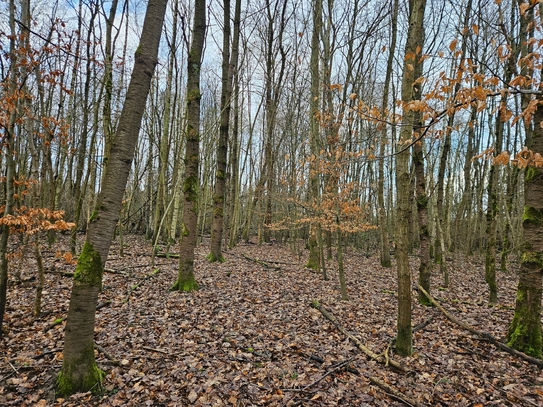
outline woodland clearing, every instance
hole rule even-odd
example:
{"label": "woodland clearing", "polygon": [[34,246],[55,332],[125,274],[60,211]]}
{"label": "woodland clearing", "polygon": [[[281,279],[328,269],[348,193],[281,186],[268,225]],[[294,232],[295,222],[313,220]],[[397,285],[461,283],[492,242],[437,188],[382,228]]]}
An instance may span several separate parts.
{"label": "woodland clearing", "polygon": [[[389,355],[410,370],[405,374],[367,357],[312,305],[317,300],[345,329],[378,355],[387,349],[396,329],[396,268],[381,268],[378,255],[368,257],[349,248],[345,253],[345,268],[350,301],[341,301],[335,261],[328,261],[329,282],[303,266],[308,254],[293,255],[285,245],[243,243],[224,253],[225,263],[210,263],[204,258],[209,252],[208,240],[196,249],[195,275],[201,289],[191,293],[169,292],[179,267],[177,258],[157,257],[155,267],[151,266],[152,247],[140,236],[126,236],[123,257],[117,240],[111,248],[100,296],[95,333],[97,364],[106,372],[101,395],[77,394],[67,399],[54,398],[54,379],[62,364],[63,333],[71,286],[70,274],[76,268],[55,253],[69,250],[64,237],[43,252],[47,273],[40,319],[32,316],[36,274],[33,260],[27,258],[21,268],[21,282],[11,276],[6,314],[6,333],[0,344],[0,406],[306,406],[404,406],[406,400],[422,406],[543,406],[543,373],[540,368],[507,353],[449,321],[436,307],[424,307],[416,304],[416,257],[411,257],[413,293],[413,326],[428,323],[414,333],[414,355],[402,358],[394,355],[392,346]],[[518,266],[512,262],[507,273],[499,272],[499,306],[488,307],[483,258],[459,256],[448,262],[452,284],[446,291],[438,288],[442,278],[434,268],[431,291],[443,307],[461,320],[503,341],[513,316]],[[375,377],[403,395],[404,401],[374,383]]]}

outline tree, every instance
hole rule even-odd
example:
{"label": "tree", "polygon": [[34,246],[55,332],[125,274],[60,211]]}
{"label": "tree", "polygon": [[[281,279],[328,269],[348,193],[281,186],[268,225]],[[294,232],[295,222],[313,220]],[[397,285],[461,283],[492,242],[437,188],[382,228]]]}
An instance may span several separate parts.
{"label": "tree", "polygon": [[[223,261],[222,250],[224,215],[224,205],[226,186],[227,143],[229,134],[232,91],[233,85],[234,72],[237,68],[239,49],[239,23],[241,8],[240,0],[236,0],[234,23],[234,35],[232,47],[232,53],[230,56],[230,0],[223,0],[224,13],[223,46],[221,104],[219,140],[217,152],[217,168],[215,178],[215,189],[213,197],[213,219],[211,241],[211,252],[208,258],[211,262],[216,261]],[[231,182],[237,183],[237,179]]]}
{"label": "tree", "polygon": [[410,355],[412,351],[411,306],[411,278],[408,255],[409,240],[408,235],[410,212],[410,201],[409,146],[412,142],[414,124],[416,111],[413,102],[420,99],[421,92],[417,74],[421,72],[422,58],[422,45],[424,41],[424,19],[426,0],[409,0],[409,23],[404,58],[404,66],[401,90],[402,103],[404,110],[400,135],[399,151],[396,160],[397,215],[396,228],[396,253],[398,284],[398,308],[396,352],[401,355]]}
{"label": "tree", "polygon": [[[379,145],[379,150],[380,158],[378,166],[378,189],[377,193],[378,207],[378,213],[380,237],[380,262],[383,267],[391,267],[390,248],[388,229],[387,215],[385,206],[384,183],[385,178],[384,167],[384,162],[385,148],[388,137],[387,125],[382,124],[383,127]],[[392,75],[394,56],[396,50],[397,34],[398,6],[398,0],[394,0],[393,5],[390,26],[392,30],[391,41],[389,47],[389,54],[387,60],[387,65],[383,91],[382,112],[384,113],[388,108],[390,87]]]}
{"label": "tree", "polygon": [[[17,109],[13,106],[5,111],[9,112],[5,118],[2,114],[2,120],[3,136],[1,140],[4,146],[3,153],[5,162],[3,172],[4,172],[3,191],[4,198],[2,215],[5,217],[13,213],[14,199],[14,189],[15,167],[14,154],[15,128]],[[2,329],[3,319],[7,298],[8,272],[8,263],[7,252],[10,229],[8,224],[2,223],[1,227],[0,244],[0,336],[2,336]],[[9,39],[10,43],[9,53],[11,62],[8,80],[3,82],[4,91],[9,95],[15,95],[18,86],[17,75],[17,46],[16,42],[17,34],[15,28],[15,7],[14,0],[10,0],[9,15],[9,23],[11,34]],[[18,99],[14,97],[15,101]]]}
{"label": "tree", "polygon": [[180,246],[180,255],[178,275],[177,280],[171,290],[192,291],[199,288],[194,276],[194,252],[197,241],[197,232],[199,168],[200,118],[200,102],[201,98],[200,85],[200,72],[206,29],[206,0],[196,0],[195,5],[192,41],[188,58],[187,91],[187,119],[185,159],[185,177],[183,183],[184,202],[183,213],[182,236]]}
{"label": "tree", "polygon": [[102,274],[122,205],[122,199],[138,139],[143,114],[157,60],[158,51],[167,0],[149,0],[141,37],[135,56],[134,66],[125,101],[113,140],[96,206],[90,219],[85,242],[79,258],[73,281],[66,327],[62,369],[57,378],[57,390],[59,395],[66,396],[77,392],[98,391],[104,374],[96,365],[94,354],[94,332],[95,312],[99,293],[102,283]]}
{"label": "tree", "polygon": [[[315,167],[316,161],[320,148],[319,123],[317,117],[319,111],[320,91],[320,66],[319,62],[321,22],[322,16],[322,0],[313,0],[312,15],[313,24],[311,40],[311,48],[310,71],[311,75],[310,92],[310,109],[309,113],[310,127],[310,152],[311,156],[309,172],[309,181],[308,198],[315,201],[319,201],[319,177]],[[319,243],[322,243],[322,229],[315,223],[310,224],[309,249],[309,255],[306,267],[317,270],[324,263],[324,259],[319,258],[322,248]],[[323,268],[323,278],[327,279],[325,272]]]}
{"label": "tree", "polygon": [[530,91],[534,86],[536,90],[541,89],[541,83],[535,83],[527,78],[540,78],[541,70],[529,54],[531,52],[538,52],[537,41],[533,41],[536,25],[535,12],[536,2],[518,0],[519,9],[521,14],[520,29],[521,38],[520,63],[522,83],[528,91],[521,95],[523,114],[528,111],[528,116],[524,120],[527,148],[517,155],[517,162],[521,168],[526,168],[524,180],[525,188],[525,197],[524,212],[522,220],[523,240],[521,263],[514,316],[507,334],[507,344],[512,347],[523,352],[536,357],[541,357],[543,353],[543,339],[541,319],[542,280],[543,262],[543,241],[540,236],[543,229],[543,163],[541,159],[543,152],[543,110],[541,106],[542,100],[540,94],[536,92],[537,96],[532,96]]}

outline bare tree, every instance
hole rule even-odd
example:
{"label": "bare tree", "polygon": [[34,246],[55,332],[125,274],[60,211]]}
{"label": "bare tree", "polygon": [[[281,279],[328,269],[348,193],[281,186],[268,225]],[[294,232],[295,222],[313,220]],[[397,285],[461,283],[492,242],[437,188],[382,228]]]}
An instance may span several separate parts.
{"label": "bare tree", "polygon": [[102,284],[102,273],[120,214],[122,199],[138,139],[143,114],[157,60],[161,29],[167,4],[167,0],[151,0],[148,5],[139,45],[136,52],[133,71],[117,130],[112,142],[110,154],[105,170],[102,187],[94,211],[90,220],[85,243],[80,256],[74,277],[66,326],[62,369],[57,379],[57,393],[64,396],[78,392],[99,391],[103,374],[96,365],[94,353],[94,336],[95,314],[98,297]]}

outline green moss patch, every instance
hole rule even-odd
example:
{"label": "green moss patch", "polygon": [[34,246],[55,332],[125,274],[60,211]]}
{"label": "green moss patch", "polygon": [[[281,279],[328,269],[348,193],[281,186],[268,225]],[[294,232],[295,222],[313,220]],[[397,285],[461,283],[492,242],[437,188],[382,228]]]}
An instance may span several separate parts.
{"label": "green moss patch", "polygon": [[79,392],[91,392],[96,395],[102,391],[101,383],[105,375],[105,373],[97,367],[94,357],[94,348],[92,342],[83,353],[81,357],[75,360],[68,362],[65,360],[63,364],[62,370],[57,377],[56,384],[56,390],[57,396],[66,397]]}
{"label": "green moss patch", "polygon": [[93,247],[89,242],[85,242],[81,253],[78,259],[76,270],[74,276],[74,280],[82,285],[96,287],[101,287],[102,283],[102,279],[103,269],[101,257],[99,253],[95,251]]}

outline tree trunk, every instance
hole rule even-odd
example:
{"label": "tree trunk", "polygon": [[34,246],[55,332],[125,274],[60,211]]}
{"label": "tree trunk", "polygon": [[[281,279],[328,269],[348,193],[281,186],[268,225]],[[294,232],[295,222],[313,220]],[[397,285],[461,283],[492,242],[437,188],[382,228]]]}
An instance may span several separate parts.
{"label": "tree trunk", "polygon": [[[508,331],[507,340],[508,345],[529,355],[539,358],[543,355],[543,339],[541,319],[542,280],[543,266],[543,241],[541,237],[543,228],[543,169],[531,166],[525,170],[525,202],[522,226],[524,243],[522,252],[514,316]],[[530,120],[525,120],[526,146],[534,153],[543,154],[543,128],[539,125],[543,120],[543,109],[539,106],[540,100]],[[527,7],[528,11],[520,18],[521,48],[520,57],[525,58],[529,52],[527,41],[533,37],[534,23],[534,10]],[[528,70],[529,61],[521,66],[522,70],[521,74],[540,77],[541,72],[537,72],[535,68]],[[523,93],[522,98],[522,107],[524,112],[528,107],[532,97],[529,93]],[[519,0],[518,5],[527,6],[532,3]]]}
{"label": "tree trunk", "polygon": [[396,160],[397,215],[396,234],[396,254],[398,281],[398,307],[396,352],[401,355],[408,355],[412,354],[411,303],[411,276],[408,256],[409,244],[408,235],[411,210],[410,193],[409,150],[408,145],[411,141],[414,119],[414,112],[407,109],[407,104],[415,99],[415,95],[420,94],[413,84],[419,78],[415,76],[415,64],[422,64],[420,48],[418,53],[417,49],[424,41],[424,16],[426,0],[409,0],[409,25],[405,53],[401,93],[404,106],[403,123],[400,133],[399,153]]}
{"label": "tree trunk", "polygon": [[224,219],[224,206],[226,186],[227,143],[229,134],[231,105],[234,72],[237,68],[237,63],[239,47],[239,14],[241,9],[240,0],[236,0],[236,14],[235,18],[237,23],[235,29],[232,47],[232,54],[230,57],[230,0],[223,0],[224,18],[223,39],[222,83],[221,96],[221,111],[219,135],[219,143],[217,153],[217,169],[215,179],[215,191],[213,197],[213,216],[211,240],[211,252],[207,259],[212,262],[217,261],[224,261],[222,254],[223,227]]}
{"label": "tree trunk", "polygon": [[[313,16],[313,26],[311,42],[310,73],[311,77],[310,90],[310,148],[309,171],[309,186],[308,197],[310,205],[316,205],[319,200],[319,175],[317,169],[317,158],[319,154],[320,139],[319,134],[319,123],[317,116],[319,109],[320,92],[319,51],[322,11],[322,0],[314,0],[312,16]],[[323,251],[319,244],[322,245],[322,232],[319,224],[311,223],[309,235],[309,255],[308,260],[305,266],[311,269],[316,270],[324,263],[324,259],[319,259],[320,255]]]}
{"label": "tree trunk", "polygon": [[[430,290],[431,264],[430,263],[429,240],[428,215],[428,197],[426,193],[426,184],[424,166],[424,148],[423,139],[415,144],[413,151],[413,159],[415,168],[416,190],[416,203],[418,216],[420,245],[419,250],[419,257],[420,261],[419,268],[418,284],[424,288],[429,294]],[[418,294],[418,300],[421,305],[431,305],[431,302],[423,292],[419,289]],[[418,112],[415,116],[415,125],[417,128],[413,133],[418,136],[422,130],[421,123],[422,118]],[[420,92],[415,98],[420,99]],[[422,75],[422,68],[420,73]]]}
{"label": "tree trunk", "polygon": [[99,292],[101,288],[103,270],[120,213],[123,195],[138,139],[141,123],[152,78],[157,61],[158,50],[167,0],[151,0],[148,5],[139,46],[136,51],[132,75],[116,133],[111,146],[110,156],[106,166],[101,190],[93,213],[89,222],[86,239],[78,263],[74,277],[65,332],[64,352],[62,369],[57,379],[57,394],[63,397],[79,392],[93,391],[98,393],[103,375],[96,365],[94,354],[94,331],[95,313]]}
{"label": "tree trunk", "polygon": [[185,155],[185,178],[183,184],[184,199],[182,229],[181,235],[179,268],[177,280],[171,290],[188,291],[198,290],[198,285],[194,276],[194,252],[197,242],[198,193],[200,153],[199,149],[200,137],[200,102],[201,98],[200,87],[200,70],[206,30],[206,0],[196,0],[195,4],[193,32],[193,36],[188,59],[187,92],[187,135]]}
{"label": "tree trunk", "polygon": [[[3,216],[10,215],[13,213],[14,198],[14,179],[15,175],[14,146],[14,138],[16,118],[16,108],[9,113],[8,126],[3,139],[4,149],[5,163],[3,187],[4,189],[4,207]],[[1,224],[0,247],[0,338],[3,332],[2,327],[7,298],[8,272],[8,260],[7,256],[9,233],[10,235],[9,225]],[[9,92],[16,101],[15,93],[18,86],[16,64],[17,66],[15,19],[15,7],[14,0],[10,0],[9,15],[9,23],[11,32],[10,41],[10,64]]]}
{"label": "tree trunk", "polygon": [[239,187],[240,183],[239,170],[239,156],[240,152],[239,141],[239,118],[240,112],[239,105],[239,82],[240,78],[238,70],[239,46],[241,11],[241,0],[236,0],[234,20],[234,33],[231,66],[232,72],[233,99],[234,105],[231,152],[230,202],[230,223],[229,248],[233,248],[239,239],[239,225],[240,211],[238,210],[239,200]]}
{"label": "tree trunk", "polygon": [[[387,212],[385,207],[384,192],[384,182],[385,178],[384,165],[384,160],[385,150],[388,138],[387,126],[383,123],[383,128],[380,140],[379,151],[380,158],[378,165],[378,192],[377,196],[378,206],[378,217],[380,236],[380,264],[384,267],[391,267],[390,245],[388,233],[388,229]],[[383,94],[382,111],[385,112],[388,110],[389,96],[389,90],[391,82],[395,50],[396,50],[398,7],[398,0],[394,0],[391,18],[391,26],[392,32],[386,71]]]}

